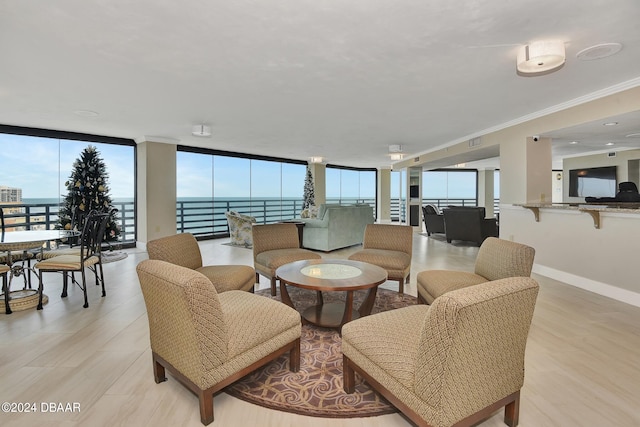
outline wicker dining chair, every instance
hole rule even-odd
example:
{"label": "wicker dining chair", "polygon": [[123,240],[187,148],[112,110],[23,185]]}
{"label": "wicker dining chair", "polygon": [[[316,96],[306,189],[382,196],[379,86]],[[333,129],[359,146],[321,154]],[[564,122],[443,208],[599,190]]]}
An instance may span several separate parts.
{"label": "wicker dining chair", "polygon": [[[61,297],[67,297],[68,279],[70,275],[72,280],[84,293],[84,308],[88,307],[86,272],[87,268],[94,273],[96,285],[102,285],[102,297],[106,296],[104,277],[100,256],[101,245],[109,218],[109,214],[92,211],[87,216],[80,239],[80,251],[76,254],[61,255],[39,261],[34,267],[39,270],[39,301],[37,309],[42,309],[43,282],[43,272],[60,272],[63,276],[63,289]],[[75,279],[74,272],[81,273],[81,283]]]}

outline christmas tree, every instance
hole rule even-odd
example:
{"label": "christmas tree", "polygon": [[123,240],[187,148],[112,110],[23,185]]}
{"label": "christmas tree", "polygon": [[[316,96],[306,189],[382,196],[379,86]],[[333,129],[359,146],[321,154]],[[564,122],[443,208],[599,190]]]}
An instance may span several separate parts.
{"label": "christmas tree", "polygon": [[315,199],[313,177],[309,166],[307,164],[305,181],[304,185],[304,189],[303,204],[302,209],[308,209],[315,206]]}
{"label": "christmas tree", "polygon": [[73,165],[73,170],[68,180],[65,184],[68,192],[59,211],[58,227],[69,230],[73,227],[81,231],[83,224],[72,224],[72,219],[83,216],[93,210],[110,213],[110,218],[107,224],[104,241],[116,241],[121,232],[116,220],[116,212],[113,208],[111,199],[109,195],[108,178],[106,167],[95,146],[89,145],[82,152]]}

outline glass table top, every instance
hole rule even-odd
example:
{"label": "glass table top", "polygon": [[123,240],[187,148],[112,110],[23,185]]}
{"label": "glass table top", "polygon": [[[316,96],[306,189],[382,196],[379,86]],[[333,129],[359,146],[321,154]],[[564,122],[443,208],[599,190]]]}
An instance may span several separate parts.
{"label": "glass table top", "polygon": [[304,275],[310,277],[324,279],[347,279],[359,276],[363,272],[358,268],[350,265],[326,263],[324,264],[317,264],[306,266],[299,271]]}

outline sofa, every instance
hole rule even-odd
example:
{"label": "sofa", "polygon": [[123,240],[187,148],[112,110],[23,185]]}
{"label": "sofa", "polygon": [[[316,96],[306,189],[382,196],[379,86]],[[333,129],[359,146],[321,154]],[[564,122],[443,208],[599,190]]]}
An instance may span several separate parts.
{"label": "sofa", "polygon": [[303,248],[328,252],[334,250],[363,243],[364,232],[366,225],[374,222],[373,209],[370,205],[365,204],[349,205],[337,205],[323,204],[319,206],[317,218],[300,218],[299,221],[304,222],[303,235]]}
{"label": "sofa", "polygon": [[485,207],[465,207],[451,206],[443,210],[446,240],[450,243],[454,240],[471,241],[475,242],[479,247],[487,237],[498,237],[498,228],[496,218],[485,218]]}

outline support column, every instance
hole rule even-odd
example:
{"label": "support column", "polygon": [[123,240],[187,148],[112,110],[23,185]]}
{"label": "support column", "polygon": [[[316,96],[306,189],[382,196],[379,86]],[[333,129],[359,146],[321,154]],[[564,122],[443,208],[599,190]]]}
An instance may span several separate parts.
{"label": "support column", "polygon": [[391,223],[391,170],[388,168],[379,168],[377,174],[378,174],[377,181],[377,211],[376,216],[377,222],[384,223]]}
{"label": "support column", "polygon": [[137,245],[145,248],[148,241],[176,233],[176,203],[177,199],[176,184],[176,162],[177,140],[173,143],[142,141],[137,145]]}
{"label": "support column", "polygon": [[551,138],[538,138],[537,142],[531,137],[522,137],[522,139],[506,141],[500,145],[500,193],[501,204],[526,203],[550,203],[552,199],[552,175]]}
{"label": "support column", "polygon": [[486,218],[490,218],[494,217],[494,169],[478,170],[478,198],[479,206],[485,206]]}
{"label": "support column", "polygon": [[326,203],[326,165],[322,163],[308,163],[312,173],[314,185],[315,205],[318,206],[322,204]]}

